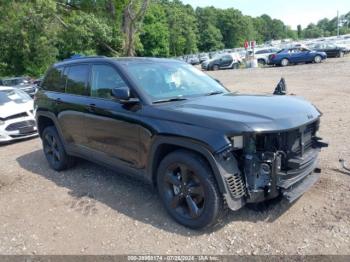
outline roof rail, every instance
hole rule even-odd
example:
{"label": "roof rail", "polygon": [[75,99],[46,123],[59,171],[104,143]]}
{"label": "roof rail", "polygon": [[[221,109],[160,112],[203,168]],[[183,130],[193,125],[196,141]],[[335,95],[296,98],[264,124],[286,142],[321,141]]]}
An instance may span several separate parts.
{"label": "roof rail", "polygon": [[69,58],[63,60],[63,61],[67,61],[81,59],[97,58],[106,58],[106,56],[86,56],[78,55],[74,55]]}

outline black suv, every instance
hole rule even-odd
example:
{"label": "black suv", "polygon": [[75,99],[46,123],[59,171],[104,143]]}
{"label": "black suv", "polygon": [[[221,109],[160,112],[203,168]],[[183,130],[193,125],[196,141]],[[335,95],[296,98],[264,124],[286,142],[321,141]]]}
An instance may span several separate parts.
{"label": "black suv", "polygon": [[84,158],[148,181],[158,189],[160,197],[168,213],[179,223],[192,228],[200,228],[212,225],[227,206],[232,210],[238,210],[247,203],[257,203],[283,195],[291,201],[295,200],[315,182],[319,175],[313,172],[316,167],[319,150],[323,145],[317,135],[321,113],[308,102],[296,97],[276,95],[249,95],[232,93],[206,74],[183,62],[175,60],[144,58],[120,58],[88,57],[57,63],[49,69],[35,97],[35,109],[38,128],[43,144],[44,153],[51,167],[59,172],[73,165],[75,157]]}

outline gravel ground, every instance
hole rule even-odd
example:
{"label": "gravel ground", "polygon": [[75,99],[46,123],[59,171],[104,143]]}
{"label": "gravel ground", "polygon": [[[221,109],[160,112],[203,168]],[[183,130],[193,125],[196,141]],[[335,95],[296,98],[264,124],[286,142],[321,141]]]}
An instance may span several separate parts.
{"label": "gravel ground", "polygon": [[59,173],[50,170],[41,150],[40,139],[32,139],[0,147],[0,254],[212,254],[350,254],[350,174],[340,169],[338,158],[343,157],[350,162],[349,132],[350,124],[350,57],[339,59],[333,59],[319,65],[302,65],[285,68],[271,68],[221,71],[210,73],[231,89],[251,93],[272,92],[274,87],[282,76],[286,78],[289,92],[309,99],[324,113],[320,135],[330,142],[330,147],[322,152],[320,162],[322,173],[320,181],[309,191],[292,205],[283,201],[276,201],[260,211],[255,211],[245,208],[237,212],[232,212],[216,227],[208,231],[193,231],[176,224],[165,212],[155,192],[148,186],[127,177],[85,161],[81,161],[76,167],[68,171]]}

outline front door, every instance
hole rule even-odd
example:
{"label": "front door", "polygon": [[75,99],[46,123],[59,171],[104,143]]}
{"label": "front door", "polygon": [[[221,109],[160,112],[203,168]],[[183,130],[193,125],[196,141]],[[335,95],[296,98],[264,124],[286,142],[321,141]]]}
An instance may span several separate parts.
{"label": "front door", "polygon": [[90,83],[91,89],[89,111],[86,118],[86,132],[87,146],[90,151],[98,156],[102,157],[103,161],[112,161],[116,164],[121,163],[130,167],[139,168],[140,152],[139,127],[136,120],[137,111],[131,109],[114,99],[111,95],[112,88],[125,87],[126,84],[121,76],[113,66],[108,64],[96,64],[91,66],[91,74]]}

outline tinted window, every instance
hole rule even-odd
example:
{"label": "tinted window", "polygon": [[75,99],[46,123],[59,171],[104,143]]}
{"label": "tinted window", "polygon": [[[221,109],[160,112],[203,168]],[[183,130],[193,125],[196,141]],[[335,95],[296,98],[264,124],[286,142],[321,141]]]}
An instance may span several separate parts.
{"label": "tinted window", "polygon": [[68,70],[65,70],[66,78],[67,78],[66,93],[81,95],[89,95],[89,91],[87,87],[88,78],[89,72],[89,66],[87,65],[74,65],[76,66],[71,66],[66,69]]}
{"label": "tinted window", "polygon": [[63,72],[63,68],[52,68],[48,73],[46,77],[41,86],[42,86],[43,89],[51,91],[60,92],[64,92],[65,87],[65,83],[62,72]]}
{"label": "tinted window", "polygon": [[222,59],[223,62],[229,62],[233,60],[231,56],[223,56]]}
{"label": "tinted window", "polygon": [[106,65],[93,65],[92,69],[91,88],[91,96],[95,97],[106,98],[111,98],[111,89],[116,88],[125,87],[126,85],[125,83],[121,77],[117,72],[115,69],[110,66]]}
{"label": "tinted window", "polygon": [[269,52],[269,50],[260,50],[255,53],[257,54],[265,54]]}

